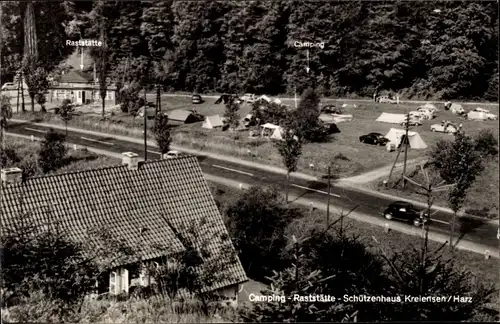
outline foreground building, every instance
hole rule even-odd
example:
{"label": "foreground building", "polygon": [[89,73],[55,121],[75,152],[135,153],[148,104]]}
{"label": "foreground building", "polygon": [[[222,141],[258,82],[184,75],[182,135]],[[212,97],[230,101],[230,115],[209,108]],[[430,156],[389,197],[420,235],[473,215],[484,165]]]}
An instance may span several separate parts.
{"label": "foreground building", "polygon": [[[214,262],[222,263],[218,279],[202,290],[216,292],[228,298],[236,299],[242,284],[248,280],[232,244],[221,216],[196,158],[190,156],[171,159],[141,162],[137,154],[126,152],[123,156],[123,165],[75,172],[22,179],[22,170],[15,168],[2,170],[1,207],[1,227],[5,229],[12,225],[18,215],[29,211],[36,225],[57,223],[67,232],[70,239],[94,245],[97,251],[103,244],[103,238],[98,236],[88,236],[89,231],[106,227],[114,239],[121,240],[131,246],[139,247],[140,261],[114,261],[111,269],[99,280],[99,291],[113,294],[128,293],[132,286],[148,286],[152,281],[147,272],[140,270],[143,265],[167,259],[171,256],[186,249],[187,228],[196,224],[198,234],[190,236],[199,248],[204,248],[210,253],[202,255],[203,263],[200,269]],[[231,261],[220,257],[228,250],[235,256]],[[103,249],[102,262],[108,257]]]}

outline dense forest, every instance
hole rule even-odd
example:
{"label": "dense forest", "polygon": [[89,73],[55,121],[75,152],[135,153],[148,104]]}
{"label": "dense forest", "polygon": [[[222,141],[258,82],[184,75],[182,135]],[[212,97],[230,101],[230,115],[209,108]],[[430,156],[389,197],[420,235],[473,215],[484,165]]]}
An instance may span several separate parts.
{"label": "dense forest", "polygon": [[[494,1],[386,1],[293,1],[285,0],[251,1],[169,1],[34,1],[40,64],[50,71],[56,68],[75,49],[64,45],[67,39],[105,39],[106,74],[121,87],[131,82],[143,84],[162,84],[168,91],[225,92],[249,92],[275,94],[292,93],[313,86],[326,96],[371,96],[376,89],[398,92],[402,97],[411,98],[498,100],[498,3]],[[23,18],[27,2],[2,2],[1,47],[1,63],[2,82],[11,79],[20,62],[23,45]],[[309,64],[306,49],[292,46],[295,41],[324,42],[326,47],[309,49]],[[101,57],[101,48],[92,53],[96,59]]]}

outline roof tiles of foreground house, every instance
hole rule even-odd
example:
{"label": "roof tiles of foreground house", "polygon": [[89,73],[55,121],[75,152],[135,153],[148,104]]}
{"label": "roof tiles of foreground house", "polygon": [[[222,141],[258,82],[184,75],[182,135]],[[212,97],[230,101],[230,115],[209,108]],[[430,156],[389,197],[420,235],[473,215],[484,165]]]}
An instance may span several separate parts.
{"label": "roof tiles of foreground house", "polygon": [[[178,235],[183,229],[195,223],[204,225],[200,232],[200,240],[205,239],[211,255],[217,258],[222,249],[235,251],[228,233],[196,157],[189,156],[173,159],[139,162],[137,154],[125,152],[122,165],[61,174],[21,179],[21,170],[16,168],[2,170],[1,206],[2,210],[1,227],[5,229],[12,225],[17,216],[25,212],[29,212],[35,223],[42,224],[57,222],[73,240],[80,241],[89,239],[87,235],[89,229],[103,227],[107,227],[112,235],[131,244],[142,242],[141,260],[146,261],[181,251],[185,248]],[[248,280],[235,252],[235,259],[224,270],[220,280],[203,290],[210,291],[240,284]],[[159,250],[155,246],[168,247]],[[98,240],[95,236],[92,240]]]}

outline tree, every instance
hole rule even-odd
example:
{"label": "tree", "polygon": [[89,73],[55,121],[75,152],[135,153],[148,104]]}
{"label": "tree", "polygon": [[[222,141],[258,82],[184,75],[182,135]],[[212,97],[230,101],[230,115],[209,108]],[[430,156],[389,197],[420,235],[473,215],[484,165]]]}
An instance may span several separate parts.
{"label": "tree", "polygon": [[324,141],[328,135],[328,131],[321,122],[319,118],[321,112],[319,108],[320,98],[316,91],[314,89],[309,88],[304,93],[297,109],[293,114],[293,116],[288,126],[295,130],[305,141],[316,142]]}
{"label": "tree", "polygon": [[156,142],[159,148],[162,155],[167,153],[169,151],[172,140],[171,133],[171,127],[168,122],[169,122],[168,115],[164,113],[159,113],[156,117],[153,130]]}
{"label": "tree", "polygon": [[298,218],[300,214],[298,210],[287,208],[281,196],[276,188],[267,188],[253,187],[242,192],[238,200],[228,206],[226,213],[228,220],[228,228],[234,244],[239,254],[240,259],[249,276],[263,280],[265,275],[270,275],[272,270],[281,270],[283,266],[282,250],[286,245],[285,229],[292,219]]}
{"label": "tree", "polygon": [[239,125],[239,119],[240,117],[238,113],[239,109],[239,104],[237,103],[236,102],[234,98],[230,98],[226,105],[226,108],[224,114],[225,119],[226,117],[226,122],[229,126],[230,130],[235,130]]}
{"label": "tree", "polygon": [[290,173],[296,171],[299,158],[302,153],[302,144],[300,138],[295,135],[293,130],[288,128],[285,125],[282,132],[282,139],[275,144],[278,149],[279,153],[282,157],[283,163],[287,170],[286,178],[285,197],[286,203],[288,203]]}
{"label": "tree", "polygon": [[[293,256],[294,261],[292,265],[281,271],[274,271],[274,275],[268,279],[271,283],[270,287],[262,291],[262,295],[279,297],[266,302],[256,303],[252,309],[246,309],[242,317],[249,322],[299,322],[318,321],[318,316],[317,309],[314,302],[307,302],[297,299],[303,296],[317,296],[322,293],[323,282],[329,279],[325,277],[321,271],[317,269],[311,270],[303,263],[306,256],[301,247],[302,239],[297,239],[292,235],[292,242],[287,248]],[[317,297],[319,301],[333,308],[335,304],[324,299]],[[293,298],[291,301],[286,299],[289,295]]]}
{"label": "tree", "polygon": [[34,111],[34,104],[36,98],[41,107],[42,112],[45,112],[44,102],[46,101],[45,96],[50,85],[50,84],[47,78],[48,76],[47,71],[43,67],[33,68],[31,63],[28,62],[25,67],[25,71],[23,74],[25,77],[26,83],[28,86],[28,91],[31,99],[32,107],[32,111]]}
{"label": "tree", "polygon": [[41,168],[44,173],[57,170],[59,168],[63,165],[64,159],[67,152],[67,149],[65,141],[65,136],[56,132],[52,129],[49,130],[44,137],[39,150],[39,157],[38,161]]}
{"label": "tree", "polygon": [[74,108],[69,99],[65,99],[62,103],[58,110],[58,113],[61,119],[65,122],[66,138],[67,138],[68,133],[67,126],[68,122],[72,120],[74,112]]}
{"label": "tree", "polygon": [[454,260],[445,258],[442,252],[443,245],[430,253],[422,261],[420,252],[418,248],[412,247],[402,252],[397,252],[390,256],[384,255],[389,270],[388,274],[393,284],[389,287],[387,294],[405,296],[460,296],[471,298],[471,302],[466,303],[454,301],[447,302],[397,303],[392,304],[387,314],[383,320],[388,321],[455,321],[459,322],[466,321],[474,321],[474,316],[484,313],[484,308],[491,300],[494,290],[491,286],[473,280],[473,275],[470,271],[458,270]]}
{"label": "tree", "polygon": [[12,109],[9,97],[5,95],[1,95],[0,100],[0,141],[2,144],[2,149],[4,148],[5,128],[6,130],[8,120],[12,118]]}
{"label": "tree", "polygon": [[[453,212],[453,216],[450,233],[450,247],[453,248],[454,229],[458,212],[463,207],[468,191],[474,182],[477,176],[481,173],[484,168],[482,155],[478,152],[477,148],[482,148],[486,149],[490,146],[483,145],[484,141],[477,142],[472,138],[466,135],[462,132],[458,132],[455,137],[454,141],[439,141],[430,153],[429,164],[438,171],[441,178],[446,184],[456,184],[448,193],[448,202]],[[487,137],[481,137],[483,139]]]}

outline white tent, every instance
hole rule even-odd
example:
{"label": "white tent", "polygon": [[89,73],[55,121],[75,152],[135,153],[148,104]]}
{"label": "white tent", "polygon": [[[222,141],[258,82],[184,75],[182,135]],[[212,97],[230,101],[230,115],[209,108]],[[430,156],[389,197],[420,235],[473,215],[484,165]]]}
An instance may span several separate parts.
{"label": "white tent", "polygon": [[404,122],[406,119],[406,118],[405,114],[398,114],[386,113],[382,113],[376,120],[376,121],[381,122],[396,124],[400,124]]}
{"label": "white tent", "polygon": [[454,103],[452,103],[450,107],[450,111],[454,114],[461,114],[465,112],[465,111],[462,105]]}
{"label": "white tent", "polygon": [[261,125],[262,129],[261,136],[273,139],[277,139],[281,140],[282,138],[282,129],[280,126],[269,123],[265,123],[267,124]]}
{"label": "white tent", "polygon": [[350,104],[344,103],[342,106],[342,108],[357,108],[357,105],[355,104]]}
{"label": "white tent", "polygon": [[280,105],[282,104],[282,101],[280,99],[276,98],[271,101],[274,103]]}
{"label": "white tent", "polygon": [[421,106],[421,107],[434,110],[437,111],[439,111],[437,107],[433,104],[428,102],[429,103],[424,104],[426,105]]}
{"label": "white tent", "polygon": [[215,115],[211,116],[207,116],[205,119],[205,120],[202,125],[202,128],[213,129],[218,128],[222,128],[224,124],[223,121],[223,119],[219,116],[221,115]]}
{"label": "white tent", "polygon": [[[420,136],[418,132],[409,131],[408,134],[410,148],[415,149],[423,149],[427,148],[427,145]],[[391,128],[389,132],[385,135],[385,138],[389,139],[391,144],[395,144],[397,146],[401,143],[402,139],[405,134],[405,130],[401,129],[399,129]]]}

